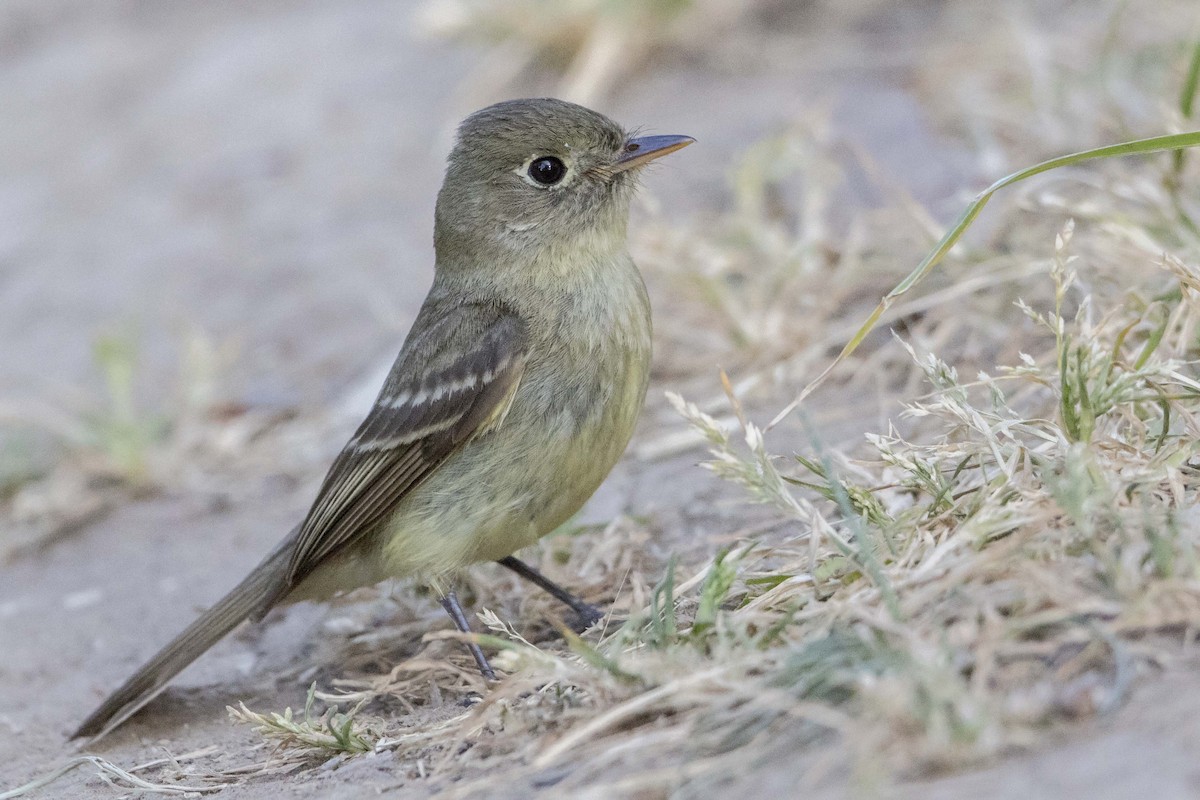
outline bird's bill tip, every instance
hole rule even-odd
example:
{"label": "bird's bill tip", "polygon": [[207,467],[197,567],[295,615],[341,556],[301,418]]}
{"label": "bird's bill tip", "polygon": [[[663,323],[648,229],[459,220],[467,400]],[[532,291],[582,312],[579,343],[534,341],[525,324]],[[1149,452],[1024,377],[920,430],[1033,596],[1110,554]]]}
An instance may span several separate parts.
{"label": "bird's bill tip", "polygon": [[684,135],[654,135],[635,138],[628,140],[620,156],[614,165],[613,170],[618,172],[642,166],[656,159],[683,148],[696,141],[693,137]]}

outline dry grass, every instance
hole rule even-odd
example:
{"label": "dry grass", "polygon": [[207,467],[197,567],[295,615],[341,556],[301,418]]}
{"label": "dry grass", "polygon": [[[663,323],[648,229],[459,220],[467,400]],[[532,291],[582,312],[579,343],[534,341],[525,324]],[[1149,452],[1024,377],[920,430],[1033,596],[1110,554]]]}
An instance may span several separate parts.
{"label": "dry grass", "polygon": [[636,74],[657,53],[709,41],[755,10],[757,3],[732,3],[708,0],[519,0],[513,3],[494,0],[445,0],[426,3],[416,17],[417,24],[431,35],[489,45],[486,60],[462,85],[476,96],[488,97],[512,83],[547,81],[549,94],[595,106],[613,93],[620,81]]}

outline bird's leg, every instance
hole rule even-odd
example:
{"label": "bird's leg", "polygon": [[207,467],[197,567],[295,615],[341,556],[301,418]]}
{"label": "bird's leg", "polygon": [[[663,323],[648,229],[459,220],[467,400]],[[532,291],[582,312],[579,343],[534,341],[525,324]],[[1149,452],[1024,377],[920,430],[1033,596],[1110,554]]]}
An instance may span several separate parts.
{"label": "bird's leg", "polygon": [[[465,633],[471,633],[471,628],[463,611],[456,593],[450,590],[442,599],[441,603],[454,622],[459,631]],[[474,658],[484,678],[490,681],[496,680],[496,676],[485,655],[477,643],[470,641],[465,644]]]}
{"label": "bird's leg", "polygon": [[586,602],[555,583],[527,564],[511,555],[496,562],[535,584],[576,612],[579,624],[578,631],[584,631],[603,618],[604,614],[599,608]]}

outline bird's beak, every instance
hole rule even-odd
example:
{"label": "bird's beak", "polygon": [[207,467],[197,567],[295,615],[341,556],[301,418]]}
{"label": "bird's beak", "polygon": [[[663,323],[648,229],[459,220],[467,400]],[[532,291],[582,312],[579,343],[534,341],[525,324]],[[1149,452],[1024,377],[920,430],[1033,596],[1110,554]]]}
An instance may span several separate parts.
{"label": "bird's beak", "polygon": [[679,135],[657,135],[640,137],[629,140],[611,169],[613,173],[620,172],[639,167],[653,160],[678,150],[694,142],[694,137]]}

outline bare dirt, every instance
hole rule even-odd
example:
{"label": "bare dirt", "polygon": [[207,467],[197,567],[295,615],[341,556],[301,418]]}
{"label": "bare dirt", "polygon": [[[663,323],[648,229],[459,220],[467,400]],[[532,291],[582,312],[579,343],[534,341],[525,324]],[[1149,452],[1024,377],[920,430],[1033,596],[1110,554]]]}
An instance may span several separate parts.
{"label": "bare dirt", "polygon": [[[431,278],[431,210],[453,124],[467,112],[499,97],[477,97],[461,82],[480,61],[478,52],[417,35],[411,2],[110,4],[9,0],[0,17],[0,402],[78,410],[99,389],[91,349],[99,333],[132,326],[143,351],[139,388],[148,397],[169,389],[182,329],[192,324],[239,347],[221,392],[246,406],[296,409],[318,429],[300,464],[228,464],[228,480],[199,491],[171,491],[123,503],[77,532],[0,567],[0,790],[31,780],[73,754],[64,737],[107,691],[242,575],[302,514],[326,463],[402,336]],[[683,54],[647,64],[602,107],[621,122],[694,135],[701,143],[647,181],[662,215],[682,216],[721,206],[726,166],[741,148],[780,127],[811,102],[831,102],[838,133],[890,167],[900,185],[939,213],[955,207],[953,192],[980,183],[972,158],[936,132],[907,85],[903,64],[914,56],[919,13],[908,29],[860,29],[853,41],[876,52],[865,60],[835,43],[777,35],[739,62],[732,43],[709,54]],[[428,628],[444,627],[440,609],[425,598],[368,598],[352,605],[293,607],[217,645],[140,717],[95,751],[124,766],[216,745],[204,766],[214,771],[265,758],[259,736],[226,718],[225,705],[240,699],[258,710],[300,706],[312,675],[336,673],[345,639],[339,620],[407,617]],[[1114,716],[1056,732],[1029,751],[967,773],[886,788],[828,775],[811,788],[812,796],[1185,798],[1200,794],[1195,718],[1200,710],[1200,679],[1180,668],[1144,685]],[[726,519],[691,515],[689,507],[713,508],[719,488],[693,466],[695,451],[664,461],[626,461],[584,516],[601,521],[623,512],[649,517],[669,540],[729,529]],[[429,796],[453,787],[397,773],[388,753],[299,774],[261,777],[220,793],[229,798]],[[790,761],[723,786],[687,787],[686,796],[788,796],[797,783]],[[83,769],[36,793],[36,797],[127,797]],[[553,780],[510,772],[485,792],[487,797],[556,796]],[[639,435],[639,444],[681,424],[655,404]],[[655,297],[660,313],[669,313],[671,297]],[[408,653],[379,653],[384,664]],[[660,375],[652,395],[670,386]]]}

